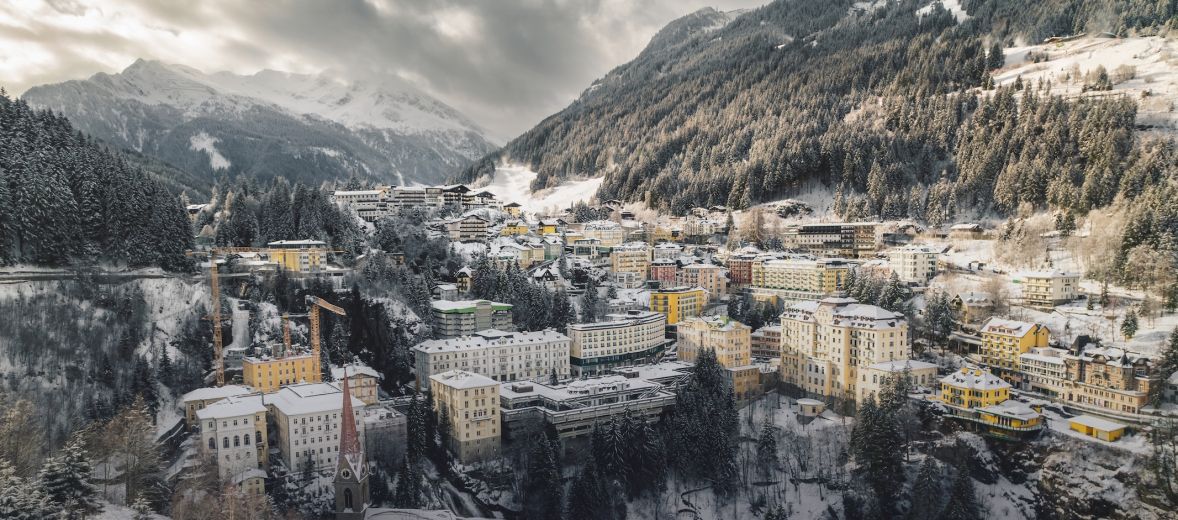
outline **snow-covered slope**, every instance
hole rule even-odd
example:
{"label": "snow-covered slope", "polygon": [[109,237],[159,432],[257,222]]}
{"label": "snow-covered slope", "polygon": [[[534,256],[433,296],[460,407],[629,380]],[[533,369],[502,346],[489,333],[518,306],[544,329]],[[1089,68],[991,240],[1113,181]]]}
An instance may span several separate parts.
{"label": "snow-covered slope", "polygon": [[344,82],[324,75],[305,75],[266,70],[248,76],[223,72],[208,74],[189,67],[139,60],[118,74],[96,74],[92,78],[32,88],[23,96],[30,104],[53,109],[67,115],[79,128],[109,142],[207,173],[242,172],[265,177],[311,171],[320,173],[304,181],[347,175],[357,175],[401,183],[437,183],[454,170],[493,149],[482,129],[461,113],[401,81]]}
{"label": "snow-covered slope", "polygon": [[490,183],[480,188],[494,194],[499,199],[519,203],[524,211],[531,213],[554,213],[567,208],[578,202],[589,201],[601,185],[603,178],[597,178],[581,180],[569,180],[554,188],[534,192],[530,191],[531,184],[538,174],[524,166],[514,165],[497,166]]}

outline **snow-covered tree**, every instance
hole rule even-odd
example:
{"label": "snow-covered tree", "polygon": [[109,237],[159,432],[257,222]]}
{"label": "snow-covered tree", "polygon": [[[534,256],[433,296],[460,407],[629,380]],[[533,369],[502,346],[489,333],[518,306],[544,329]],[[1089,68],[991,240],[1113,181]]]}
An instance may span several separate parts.
{"label": "snow-covered tree", "polygon": [[102,507],[98,499],[97,490],[88,480],[91,473],[91,467],[79,440],[75,439],[67,443],[56,456],[49,459],[45,462],[38,476],[40,486],[54,504],[62,508],[63,518],[72,519],[86,518],[101,511]]}

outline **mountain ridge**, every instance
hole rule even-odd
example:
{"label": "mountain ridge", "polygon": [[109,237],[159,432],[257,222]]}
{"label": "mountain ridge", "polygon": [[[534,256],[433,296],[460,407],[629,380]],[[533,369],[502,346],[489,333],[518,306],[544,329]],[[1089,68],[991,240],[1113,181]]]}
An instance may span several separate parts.
{"label": "mountain ridge", "polygon": [[404,82],[344,81],[327,76],[263,70],[249,76],[225,72],[205,73],[191,67],[139,59],[117,74],[97,73],[89,78],[30,88],[22,97],[34,107],[49,108],[70,118],[80,129],[104,141],[210,177],[223,173],[251,175],[262,179],[283,176],[310,183],[353,176],[398,184],[433,183],[494,148],[482,128],[461,113]]}

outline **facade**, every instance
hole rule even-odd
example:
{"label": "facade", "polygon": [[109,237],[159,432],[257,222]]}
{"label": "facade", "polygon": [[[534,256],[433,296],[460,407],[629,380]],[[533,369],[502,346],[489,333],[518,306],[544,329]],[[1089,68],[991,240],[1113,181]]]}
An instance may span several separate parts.
{"label": "facade", "polygon": [[1063,355],[1067,375],[1057,397],[1061,402],[1123,414],[1137,414],[1148,404],[1150,389],[1162,382],[1153,359],[1140,354],[1113,347],[1102,347],[1097,344],[1085,344],[1086,338],[1081,338],[1070,352]]}
{"label": "facade", "polygon": [[327,263],[327,251],[325,242],[314,240],[283,240],[269,243],[267,253],[270,261],[275,263],[283,270],[300,273],[309,273],[318,272],[324,269]]}
{"label": "facade", "polygon": [[470,215],[457,220],[446,222],[446,229],[451,241],[459,242],[482,241],[486,240],[488,236],[488,222],[484,219],[478,216]]}
{"label": "facade", "polygon": [[922,387],[935,388],[938,382],[937,377],[937,364],[914,360],[899,360],[877,363],[869,366],[860,371],[860,379],[857,387],[857,402],[862,403],[872,396],[879,397],[882,391],[887,388],[894,378],[906,375],[911,385],[915,387]]}
{"label": "facade", "polygon": [[1052,397],[1057,397],[1067,379],[1067,369],[1063,356],[1067,354],[1067,350],[1051,347],[1033,347],[1026,353],[1019,355],[1019,365],[1018,370],[1021,375],[1021,389],[1040,393]]}
{"label": "facade", "polygon": [[270,393],[277,391],[284,385],[300,383],[317,383],[322,381],[321,359],[309,352],[304,352],[299,354],[282,357],[274,357],[264,356],[258,357],[248,356],[243,358],[242,365],[243,383],[256,392]]}
{"label": "facade", "polygon": [[957,294],[951,302],[956,312],[958,321],[964,324],[979,324],[984,322],[992,316],[994,307],[992,299],[987,294],[972,291]]}
{"label": "facade", "polygon": [[514,217],[519,217],[519,204],[503,205],[488,192],[470,193],[470,189],[463,185],[410,187],[404,186],[382,186],[369,190],[336,190],[333,195],[334,203],[348,205],[355,210],[360,217],[369,222],[374,222],[388,216],[395,215],[410,209],[430,209],[448,206],[458,207],[464,211],[483,207],[502,208]]}
{"label": "facade", "polygon": [[920,284],[926,283],[936,275],[937,269],[937,260],[939,253],[926,246],[908,246],[889,250],[888,257],[893,272],[898,276],[901,281]]}
{"label": "facade", "polygon": [[666,259],[655,259],[650,266],[650,272],[649,279],[658,281],[660,284],[669,285],[675,284],[679,268],[677,264],[674,260]]}
{"label": "facade", "polygon": [[892,312],[877,306],[861,304],[850,298],[827,298],[822,300],[799,302],[785,309],[781,319],[782,356],[781,375],[784,382],[791,383],[812,394],[852,400],[858,396],[856,389],[860,370],[882,362],[911,359],[911,350],[908,334],[908,324],[902,314]]}
{"label": "facade", "polygon": [[[676,260],[683,252],[683,246],[670,242],[657,243],[653,249],[653,260]],[[669,240],[669,231],[665,237],[655,237],[658,238],[664,238],[665,240]],[[652,243],[658,242],[656,240]]]}
{"label": "facade", "polygon": [[755,359],[760,359],[765,360],[773,358],[779,358],[781,355],[781,335],[782,329],[780,325],[766,325],[750,334],[750,340],[751,356]]}
{"label": "facade", "polygon": [[570,342],[570,353],[571,375],[575,377],[598,374],[615,368],[658,359],[666,348],[667,342],[665,335],[666,317],[659,313],[632,309],[622,314],[612,314],[605,316],[603,321],[592,323],[570,324],[567,331]]}
{"label": "facade", "polygon": [[719,363],[727,368],[746,366],[751,363],[751,328],[739,322],[725,317],[697,317],[681,321],[677,328],[678,360],[693,364],[704,349],[714,350]]}
{"label": "facade", "polygon": [[506,220],[500,234],[504,236],[528,235],[530,231],[529,227],[526,222],[518,219]]}
{"label": "facade", "polygon": [[196,412],[197,424],[199,428],[199,442],[202,456],[215,463],[220,479],[231,479],[255,470],[264,470],[268,467],[267,410],[261,395],[251,395],[227,397]]}
{"label": "facade", "polygon": [[981,328],[982,344],[980,351],[983,363],[1005,379],[1012,380],[1016,377],[1019,366],[1019,356],[1028,352],[1033,348],[1048,347],[1050,332],[1045,325],[996,318],[992,318]]}
{"label": "facade", "polygon": [[607,247],[614,247],[622,245],[625,240],[625,230],[618,224],[611,221],[600,220],[586,223],[583,227],[581,231],[583,238],[590,239],[590,238],[600,240],[599,245]]}
{"label": "facade", "polygon": [[510,440],[528,441],[527,435],[541,424],[551,425],[561,439],[587,437],[597,424],[609,421],[612,417],[626,412],[650,420],[655,420],[675,403],[675,396],[657,383],[639,378],[611,375],[603,377],[582,379],[554,385],[537,382],[502,383],[499,390],[504,433],[504,437]]}
{"label": "facade", "polygon": [[752,279],[753,265],[761,262],[757,253],[739,253],[731,255],[726,259],[725,264],[729,271],[729,278],[731,283],[735,285],[747,285],[752,283]]}
{"label": "facade", "polygon": [[1126,427],[1125,425],[1090,415],[1081,415],[1068,419],[1070,429],[1101,440],[1109,442],[1114,442],[1123,436]]}
{"label": "facade", "polygon": [[1080,279],[1079,274],[1056,271],[1028,273],[1024,275],[1022,291],[1024,302],[1027,306],[1040,309],[1050,309],[1077,299]]}
{"label": "facade", "polygon": [[677,274],[676,283],[682,286],[695,287],[700,287],[707,291],[709,298],[714,301],[728,292],[728,279],[724,268],[711,264],[691,264],[683,267]]}
{"label": "facade", "polygon": [[451,430],[449,449],[462,464],[469,464],[489,460],[499,456],[501,443],[499,382],[478,374],[461,370],[452,370],[429,376],[429,387],[435,403],[435,414],[448,413]]}
{"label": "facade", "polygon": [[[611,270],[613,274],[630,273],[634,274],[634,278],[639,280],[639,285],[646,280],[649,274],[651,258],[651,251],[647,244],[640,242],[631,242],[613,248],[610,255]],[[626,287],[634,287],[632,284]]]}
{"label": "facade", "polygon": [[834,295],[845,288],[844,284],[853,266],[845,260],[833,258],[816,259],[795,258],[791,259],[777,259],[752,264],[752,284],[757,290],[768,289],[781,299],[788,301],[812,300]]}
{"label": "facade", "polygon": [[787,247],[801,250],[817,256],[847,258],[869,258],[873,256],[878,245],[876,230],[878,223],[868,222],[855,222],[851,223],[829,223],[805,224],[789,227],[784,231],[783,241]]}
{"label": "facade", "polygon": [[1036,433],[1043,428],[1042,417],[1038,411],[1023,403],[1009,399],[1010,385],[1006,382],[983,369],[966,367],[941,379],[941,390],[940,399],[949,411],[950,416],[983,432],[1004,437],[1017,437]]}
{"label": "facade", "polygon": [[661,313],[666,317],[668,325],[673,325],[684,319],[699,316],[707,300],[707,293],[701,288],[677,287],[657,290],[650,292],[650,310]]}
{"label": "facade", "polygon": [[497,381],[511,381],[549,377],[554,373],[557,377],[566,378],[570,376],[570,340],[568,336],[552,330],[529,332],[504,332],[489,328],[469,336],[454,338],[430,340],[413,347],[417,380],[421,388],[426,387],[432,375],[453,370],[461,370],[479,374]]}
{"label": "facade", "polygon": [[434,318],[434,333],[437,338],[449,338],[470,335],[478,331],[487,329],[508,330],[514,329],[512,318],[512,305],[484,300],[465,300],[461,301],[432,301],[431,305]]}
{"label": "facade", "polygon": [[381,378],[380,374],[372,368],[360,363],[355,363],[339,367],[333,367],[331,371],[333,380],[337,382],[344,380],[346,375],[349,382],[350,394],[359,399],[367,406],[377,405],[378,397],[378,385]]}
{"label": "facade", "polygon": [[266,403],[272,415],[277,435],[273,442],[285,464],[292,472],[323,471],[335,468],[339,457],[339,436],[343,420],[351,420],[358,431],[363,432],[360,422],[365,404],[354,397],[349,397],[353,412],[352,418],[342,417],[343,396],[340,388],[330,383],[307,383],[286,386],[276,393],[266,396]]}

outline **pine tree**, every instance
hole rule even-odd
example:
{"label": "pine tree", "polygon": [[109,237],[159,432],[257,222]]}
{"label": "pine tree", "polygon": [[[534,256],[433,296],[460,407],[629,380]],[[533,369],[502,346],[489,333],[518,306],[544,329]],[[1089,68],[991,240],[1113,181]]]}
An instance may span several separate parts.
{"label": "pine tree", "polygon": [[942,495],[943,491],[941,483],[942,477],[939,466],[933,457],[927,456],[919,468],[911,493],[912,503],[908,516],[909,520],[921,520],[937,518],[941,513]]}
{"label": "pine tree", "polygon": [[982,507],[975,493],[973,481],[965,467],[957,468],[957,473],[952,484],[949,495],[949,500],[940,516],[940,520],[979,520],[983,518]]}
{"label": "pine tree", "polygon": [[599,298],[597,282],[591,275],[586,282],[584,293],[581,298],[581,323],[592,323],[596,322],[599,303]]}
{"label": "pine tree", "polygon": [[763,517],[763,520],[789,520],[789,516],[782,504],[778,504],[775,506],[768,508]]}
{"label": "pine tree", "polygon": [[777,429],[771,422],[767,421],[762,425],[760,436],[757,443],[756,459],[758,469],[761,475],[767,477],[771,476],[778,463],[777,442]]}
{"label": "pine tree", "polygon": [[[1161,354],[1160,358],[1157,360],[1156,369],[1161,381],[1167,381],[1174,373],[1178,372],[1178,328],[1175,328],[1170,335],[1167,343]],[[1156,406],[1161,403],[1167,385],[1163,384],[1151,385],[1150,392],[1150,402]]]}
{"label": "pine tree", "polygon": [[8,520],[40,520],[48,518],[54,518],[59,512],[51,502],[49,497],[34,483],[17,476],[14,467],[5,459],[0,457],[0,518]]}
{"label": "pine tree", "polygon": [[557,454],[556,442],[543,437],[537,437],[529,454],[521,490],[521,500],[523,507],[523,516],[530,519],[543,520],[561,520],[563,515],[563,480]]}
{"label": "pine tree", "polygon": [[625,518],[625,503],[621,499],[621,491],[618,484],[600,471],[595,461],[591,457],[575,480],[570,490],[566,512],[566,519],[571,520],[619,520]]}
{"label": "pine tree", "polygon": [[161,354],[157,365],[158,379],[161,382],[166,386],[171,387],[175,386],[174,371],[170,357],[168,346],[161,347]]}
{"label": "pine tree", "polygon": [[134,512],[133,520],[152,520],[153,512],[149,503],[142,497],[140,497],[132,504],[131,508]]}
{"label": "pine tree", "polygon": [[410,461],[408,456],[406,456],[398,473],[393,495],[393,501],[396,506],[400,508],[418,508],[422,506],[421,487],[421,482],[422,474],[418,464]]}
{"label": "pine tree", "polygon": [[671,441],[668,451],[674,458],[674,465],[687,477],[710,482],[719,494],[728,494],[736,488],[736,438],[739,428],[738,417],[732,392],[725,381],[724,369],[718,362],[713,350],[707,349],[700,354],[691,375],[676,394],[676,404],[670,425]]}
{"label": "pine tree", "polygon": [[1122,334],[1126,340],[1131,339],[1136,334],[1139,325],[1136,310],[1130,310],[1126,315],[1122,322],[1120,329]]}
{"label": "pine tree", "polygon": [[72,519],[86,518],[95,514],[103,509],[97,495],[97,489],[87,481],[91,473],[91,467],[82,449],[81,442],[76,439],[67,443],[61,450],[59,455],[46,461],[38,476],[41,487],[48,496],[50,501],[63,509],[63,518]]}

